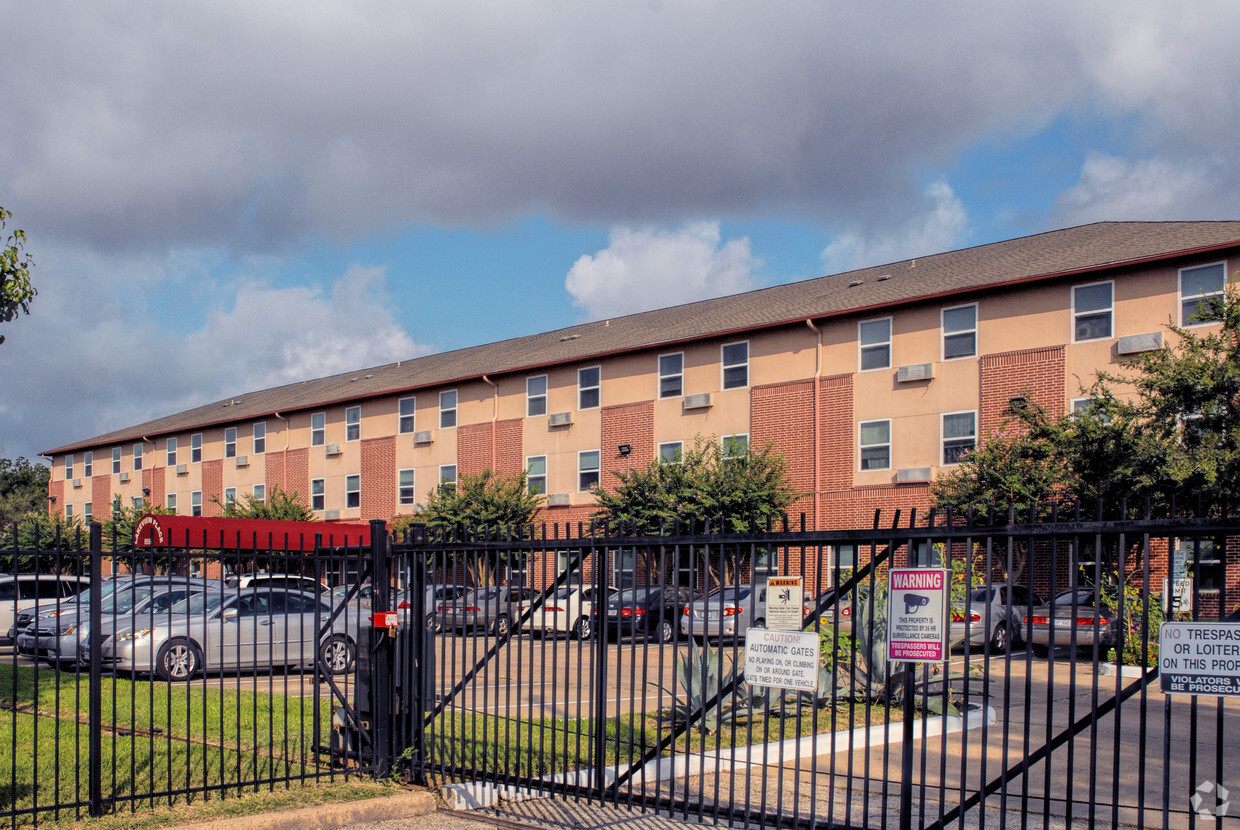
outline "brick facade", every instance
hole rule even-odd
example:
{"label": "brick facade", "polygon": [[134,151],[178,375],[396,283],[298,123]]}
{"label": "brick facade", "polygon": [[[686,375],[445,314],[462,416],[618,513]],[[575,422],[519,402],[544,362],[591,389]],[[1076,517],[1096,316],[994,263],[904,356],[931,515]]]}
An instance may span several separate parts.
{"label": "brick facade", "polygon": [[142,477],[144,490],[150,491],[143,495],[154,505],[164,505],[166,496],[165,485],[165,467],[159,467],[144,469]]}
{"label": "brick facade", "polygon": [[497,422],[495,426],[495,456],[493,468],[499,473],[505,475],[516,475],[525,469],[523,421],[519,419],[511,419]]}
{"label": "brick facade", "polygon": [[202,462],[203,510],[203,515],[207,517],[221,516],[223,510],[221,504],[223,500],[223,460],[211,460]]}
{"label": "brick facade", "polygon": [[59,512],[63,514],[65,483],[63,480],[54,480],[49,482],[48,494],[49,498],[48,505],[48,509],[49,515]]}
{"label": "brick facade", "polygon": [[[614,473],[627,469],[644,468],[655,459],[654,422],[654,401],[647,401],[627,405],[604,407],[602,411],[600,466],[600,482],[603,489],[613,490],[617,480]],[[626,443],[632,448],[627,458],[619,453],[618,447]]]}
{"label": "brick facade", "polygon": [[98,521],[104,521],[112,512],[111,504],[113,492],[112,487],[112,478],[110,474],[92,476],[91,483],[92,514]]}
{"label": "brick facade", "polygon": [[979,360],[980,421],[978,437],[984,440],[992,434],[1009,414],[1012,397],[1023,396],[1042,406],[1053,419],[1063,413],[1065,396],[1065,350],[1063,346],[1055,346],[984,355]]}
{"label": "brick facade", "polygon": [[458,476],[469,475],[477,475],[488,469],[494,469],[493,454],[493,424],[488,422],[478,424],[462,425],[457,428],[457,458]]}
{"label": "brick facade", "polygon": [[[856,462],[854,447],[853,375],[835,375],[819,378],[819,446],[820,486],[824,492],[851,488]],[[825,515],[819,517],[819,527],[824,528],[836,526],[824,523]]]}
{"label": "brick facade", "polygon": [[363,440],[361,449],[360,496],[361,516],[362,520],[379,519],[390,520],[397,500],[396,459],[396,441],[395,436]]}
{"label": "brick facade", "polygon": [[750,393],[750,443],[757,450],[769,444],[784,456],[791,486],[800,495],[787,510],[791,522],[796,523],[800,514],[805,513],[813,521],[814,499],[814,443],[812,439],[814,423],[814,383],[811,379],[753,387]]}

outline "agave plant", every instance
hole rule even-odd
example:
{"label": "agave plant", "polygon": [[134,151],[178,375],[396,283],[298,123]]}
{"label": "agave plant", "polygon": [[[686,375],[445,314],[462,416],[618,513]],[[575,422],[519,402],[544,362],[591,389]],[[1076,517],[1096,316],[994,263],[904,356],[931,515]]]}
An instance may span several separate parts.
{"label": "agave plant", "polygon": [[[679,690],[675,692],[655,682],[649,683],[660,689],[663,694],[673,699],[673,704],[661,710],[660,716],[675,723],[686,722],[697,715],[698,719],[692,726],[703,734],[710,734],[718,730],[720,725],[750,712],[747,683],[737,682],[737,666],[726,658],[723,650],[704,645],[700,648],[691,641],[688,651],[676,660],[674,674]],[[719,695],[723,689],[731,689],[727,694]]]}

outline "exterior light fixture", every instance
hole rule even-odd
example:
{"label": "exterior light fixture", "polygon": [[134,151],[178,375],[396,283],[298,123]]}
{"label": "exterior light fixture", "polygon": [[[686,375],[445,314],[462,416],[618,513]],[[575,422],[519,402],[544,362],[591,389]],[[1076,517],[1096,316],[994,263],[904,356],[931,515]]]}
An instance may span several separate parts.
{"label": "exterior light fixture", "polygon": [[632,449],[631,444],[625,443],[618,446],[618,451],[621,456],[628,457],[631,453]]}

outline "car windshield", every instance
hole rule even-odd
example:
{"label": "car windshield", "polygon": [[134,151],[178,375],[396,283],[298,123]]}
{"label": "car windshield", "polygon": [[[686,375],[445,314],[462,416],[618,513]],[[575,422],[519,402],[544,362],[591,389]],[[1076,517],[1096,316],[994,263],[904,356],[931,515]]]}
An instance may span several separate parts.
{"label": "car windshield", "polygon": [[987,603],[991,601],[995,592],[995,588],[982,588],[980,589],[975,589],[970,595],[970,599],[975,602]]}
{"label": "car windshield", "polygon": [[122,590],[115,591],[103,600],[101,604],[102,613],[121,614],[128,612],[151,596],[153,589],[150,585],[139,587],[135,586]]}
{"label": "car windshield", "polygon": [[493,599],[499,596],[500,588],[496,586],[473,589],[469,594],[472,599],[485,601],[486,600]]}
{"label": "car windshield", "polygon": [[721,589],[717,589],[709,594],[705,599],[706,603],[715,602],[719,602],[721,595],[724,602],[737,602],[746,599],[750,596],[751,590],[750,586],[743,586],[739,587],[728,587]]}
{"label": "car windshield", "polygon": [[1054,598],[1052,604],[1056,606],[1072,606],[1075,596],[1077,605],[1091,605],[1096,603],[1096,595],[1090,591],[1084,590],[1071,590],[1062,593]]}
{"label": "car windshield", "polygon": [[657,599],[659,591],[656,589],[650,589],[643,588],[639,589],[629,589],[621,592],[616,596],[612,598],[613,602],[617,601],[621,604],[639,604],[644,602],[648,596],[653,599]]}
{"label": "car windshield", "polygon": [[195,615],[202,615],[210,613],[219,608],[226,596],[221,593],[210,592],[198,594],[187,598],[170,607],[169,612],[176,615],[184,614]]}
{"label": "car windshield", "polygon": [[568,587],[562,587],[556,591],[553,596],[557,599],[568,599],[579,590],[578,588]]}

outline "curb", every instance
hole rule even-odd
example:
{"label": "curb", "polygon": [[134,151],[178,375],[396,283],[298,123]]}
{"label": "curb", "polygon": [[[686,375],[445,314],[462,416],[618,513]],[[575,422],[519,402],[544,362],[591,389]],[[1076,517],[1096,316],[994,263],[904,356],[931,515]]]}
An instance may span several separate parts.
{"label": "curb", "polygon": [[280,812],[218,819],[184,825],[175,830],[271,830],[334,830],[348,825],[370,823],[431,813],[437,809],[435,798],[430,791],[409,791],[400,794],[357,801],[329,803]]}

